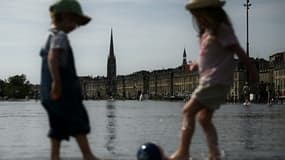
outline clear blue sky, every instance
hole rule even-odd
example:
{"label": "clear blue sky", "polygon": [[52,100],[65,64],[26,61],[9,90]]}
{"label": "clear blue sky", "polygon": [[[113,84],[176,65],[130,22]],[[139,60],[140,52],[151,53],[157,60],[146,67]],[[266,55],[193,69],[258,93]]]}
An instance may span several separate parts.
{"label": "clear blue sky", "polygon": [[[129,74],[136,71],[143,70],[152,70],[176,67],[182,63],[182,56],[184,47],[186,48],[188,60],[197,60],[198,47],[197,34],[192,26],[192,20],[191,16],[184,8],[186,0],[81,0],[82,6],[85,12],[93,18],[92,22],[87,26],[81,28],[70,34],[70,38],[75,54],[77,70],[79,76],[87,76],[106,75],[107,58],[109,51],[110,31],[112,26],[114,33],[114,39],[115,53],[117,61],[117,73],[121,75]],[[48,9],[53,0],[2,0],[0,7],[0,79],[4,79],[16,74],[26,74],[31,83],[39,83],[40,77],[40,68],[41,60],[38,54],[39,50],[45,39],[44,39],[50,24]],[[278,52],[285,51],[285,21],[284,0],[251,0],[253,5],[250,10],[250,56],[268,59],[269,55]],[[225,10],[227,11],[231,19],[241,45],[245,48],[245,42],[246,32],[244,0],[226,0]]]}

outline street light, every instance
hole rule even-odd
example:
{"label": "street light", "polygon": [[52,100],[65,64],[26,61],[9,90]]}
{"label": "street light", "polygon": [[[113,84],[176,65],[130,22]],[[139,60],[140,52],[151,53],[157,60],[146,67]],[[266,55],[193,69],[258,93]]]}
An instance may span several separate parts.
{"label": "street light", "polygon": [[[248,12],[250,8],[252,5],[250,2],[250,0],[246,0],[246,4],[245,2],[244,7],[246,7],[246,31],[247,29],[246,34],[246,53],[249,58],[249,23]],[[249,74],[247,70],[246,77],[247,82],[249,82]]]}
{"label": "street light", "polygon": [[246,36],[246,46],[247,44],[246,48],[247,56],[249,56],[249,23],[248,12],[250,8],[252,5],[250,2],[250,0],[246,0],[246,4],[245,2],[244,7],[246,7],[246,27],[247,31]]}

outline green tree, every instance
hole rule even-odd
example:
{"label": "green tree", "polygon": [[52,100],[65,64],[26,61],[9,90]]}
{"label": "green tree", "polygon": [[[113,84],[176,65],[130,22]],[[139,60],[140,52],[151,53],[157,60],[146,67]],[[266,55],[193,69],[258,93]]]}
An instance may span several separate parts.
{"label": "green tree", "polygon": [[4,86],[4,95],[9,97],[10,98],[24,98],[30,94],[31,90],[31,85],[29,81],[27,80],[25,75],[23,74],[19,75],[16,75],[8,78],[8,79],[5,85]]}
{"label": "green tree", "polygon": [[4,95],[4,90],[5,82],[4,81],[0,79],[0,97],[3,97]]}

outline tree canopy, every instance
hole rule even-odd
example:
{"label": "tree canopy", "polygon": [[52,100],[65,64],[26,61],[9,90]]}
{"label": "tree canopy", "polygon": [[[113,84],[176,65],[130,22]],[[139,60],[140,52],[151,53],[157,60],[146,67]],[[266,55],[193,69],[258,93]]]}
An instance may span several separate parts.
{"label": "tree canopy", "polygon": [[26,75],[22,74],[21,75],[17,75],[9,77],[7,80],[0,80],[0,96],[2,97],[6,96],[9,98],[14,98],[19,99],[24,98],[30,94],[31,94],[31,86],[30,82],[26,79]]}

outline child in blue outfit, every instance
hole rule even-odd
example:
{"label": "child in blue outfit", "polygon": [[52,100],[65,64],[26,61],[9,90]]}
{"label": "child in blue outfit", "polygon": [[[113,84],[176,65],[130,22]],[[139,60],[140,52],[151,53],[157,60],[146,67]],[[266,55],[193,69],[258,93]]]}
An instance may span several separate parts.
{"label": "child in blue outfit", "polygon": [[168,160],[189,160],[191,140],[195,130],[195,122],[197,117],[205,134],[209,152],[208,156],[208,160],[221,160],[222,158],[219,148],[218,141],[218,134],[212,120],[216,109],[218,109],[221,104],[225,103],[227,95],[233,82],[234,64],[234,53],[238,56],[240,60],[244,63],[248,70],[253,81],[257,81],[257,72],[255,67],[251,64],[250,60],[246,55],[243,49],[241,48],[237,39],[230,21],[226,13],[222,7],[225,3],[223,0],[190,0],[185,7],[190,11],[197,23],[199,35],[200,44],[199,61],[189,66],[190,71],[197,67],[199,70],[199,84],[193,93],[191,98],[185,105],[183,109],[183,118],[181,130],[181,135],[177,149],[170,157],[166,158]]}
{"label": "child in blue outfit", "polygon": [[76,72],[73,54],[68,38],[67,34],[74,30],[79,26],[85,25],[92,19],[83,14],[80,4],[75,0],[59,0],[50,7],[50,12],[52,21],[52,25],[46,42],[41,51],[42,62],[41,79],[41,102],[47,112],[49,121],[50,129],[48,135],[51,141],[51,160],[60,160],[60,144],[62,140],[69,140],[70,135],[71,136],[75,137],[81,150],[85,160],[97,160],[90,149],[88,140],[86,135],[90,132],[90,128],[88,115],[82,101],[82,96],[79,79]]}

